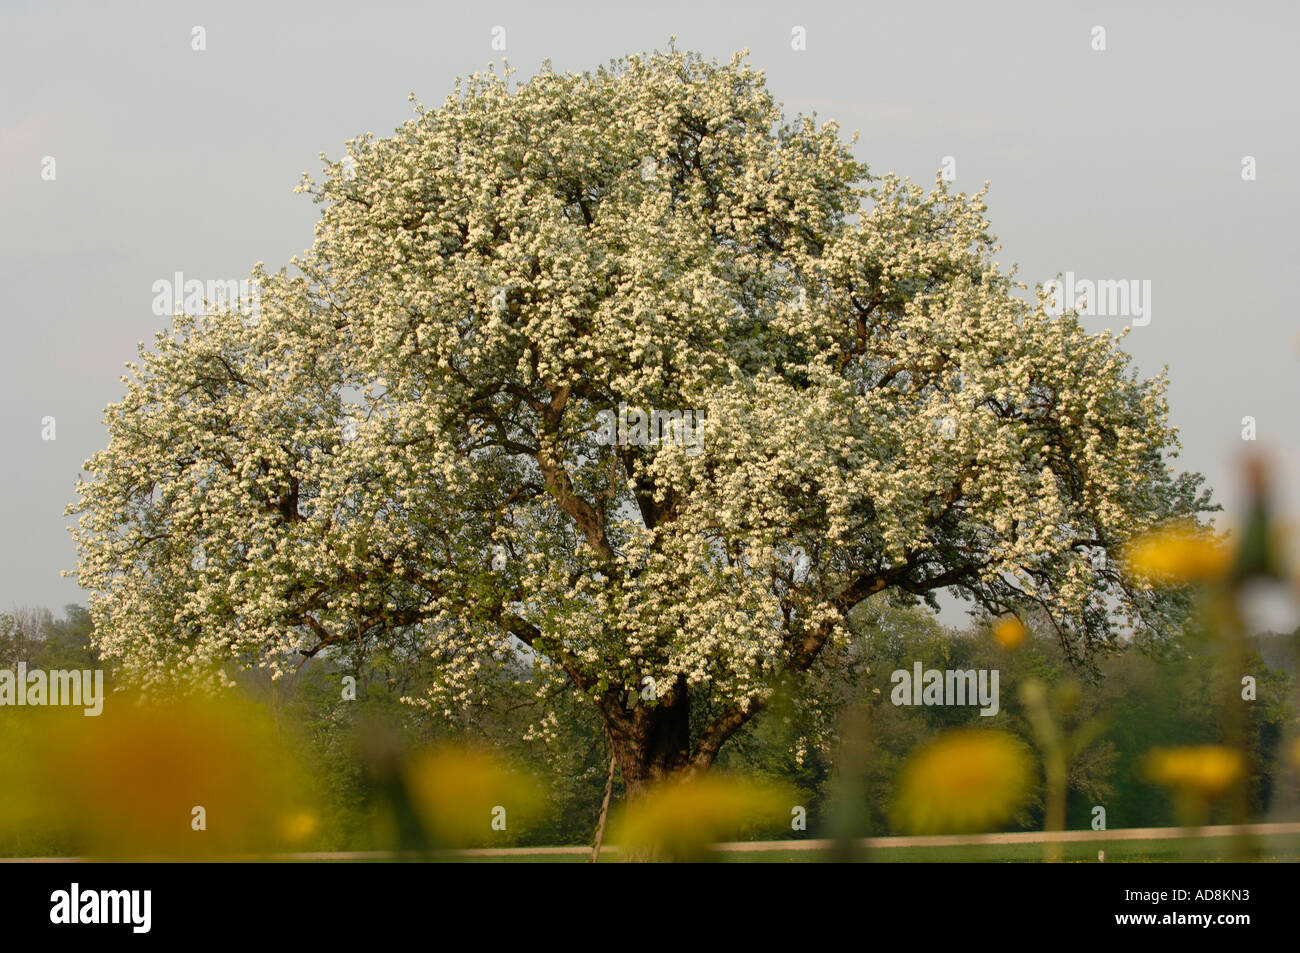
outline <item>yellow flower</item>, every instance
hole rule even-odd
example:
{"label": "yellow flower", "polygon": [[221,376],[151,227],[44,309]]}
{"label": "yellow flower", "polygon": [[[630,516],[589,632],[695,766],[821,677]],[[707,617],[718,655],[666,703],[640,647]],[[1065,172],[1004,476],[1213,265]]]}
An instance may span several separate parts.
{"label": "yellow flower", "polygon": [[1009,615],[1002,618],[997,622],[992,631],[993,637],[998,644],[1007,649],[1013,649],[1017,647],[1024,641],[1027,631],[1022,622],[1015,615]]}
{"label": "yellow flower", "polygon": [[1222,577],[1231,569],[1233,555],[1226,543],[1211,531],[1188,523],[1174,523],[1130,541],[1124,550],[1123,562],[1128,572],[1136,578],[1153,584],[1173,585],[1206,581]]}
{"label": "yellow flower", "polygon": [[281,837],[291,843],[300,843],[315,834],[319,827],[319,819],[313,811],[307,810],[298,810],[283,814],[279,820],[278,830]]}
{"label": "yellow flower", "polygon": [[706,856],[710,844],[739,835],[751,824],[790,818],[791,802],[790,795],[779,787],[710,774],[691,778],[674,779],[657,785],[631,801],[613,828],[613,840],[625,850],[649,855],[659,859],[696,859]]}
{"label": "yellow flower", "polygon": [[[117,694],[99,717],[85,719],[80,712],[44,711],[24,739],[23,758],[33,761],[18,786],[32,785],[40,800],[34,823],[62,834],[75,849],[98,857],[207,856],[269,849],[274,844],[281,816],[291,804],[301,804],[305,785],[287,750],[276,742],[273,726],[262,709],[230,699],[187,698],[145,705]],[[22,802],[32,804],[31,791]]]}
{"label": "yellow flower", "polygon": [[895,826],[913,833],[962,833],[986,830],[1012,817],[1025,800],[1032,780],[1032,765],[1025,746],[1008,733],[983,729],[962,729],[946,733],[913,753],[903,768],[896,795],[893,813]]}
{"label": "yellow flower", "polygon": [[1244,774],[1245,762],[1242,752],[1223,746],[1208,745],[1172,748],[1154,749],[1147,755],[1146,770],[1151,780],[1184,794],[1192,794],[1207,800],[1217,798],[1229,789]]}
{"label": "yellow flower", "polygon": [[406,773],[406,783],[415,809],[433,844],[439,847],[463,847],[508,844],[525,824],[535,816],[541,804],[541,794],[531,780],[511,770],[507,764],[492,754],[469,748],[447,746],[424,752],[413,761]]}

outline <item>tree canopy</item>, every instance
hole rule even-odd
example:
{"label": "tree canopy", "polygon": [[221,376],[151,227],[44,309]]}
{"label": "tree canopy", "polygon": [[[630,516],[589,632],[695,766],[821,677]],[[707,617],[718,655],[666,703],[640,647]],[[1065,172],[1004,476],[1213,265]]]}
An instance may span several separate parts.
{"label": "tree canopy", "polygon": [[[472,75],[436,110],[422,108],[389,138],[360,137],[309,191],[323,206],[312,249],[277,273],[256,268],[262,303],[256,320],[230,310],[183,316],[128,368],[126,398],[108,408],[109,445],[88,462],[78,504],[79,581],[91,591],[98,647],[142,681],[258,665],[280,673],[320,651],[416,638],[436,662],[437,677],[415,701],[447,710],[466,704],[495,677],[526,678],[539,694],[575,690],[598,708],[629,786],[679,769],[704,768],[783,680],[838,661],[848,611],[879,592],[916,602],[950,589],[993,615],[1031,610],[1050,620],[1068,657],[1086,664],[1125,632],[1159,634],[1178,610],[1178,595],[1130,585],[1119,569],[1119,547],[1147,527],[1204,509],[1197,476],[1175,474],[1163,379],[1140,380],[1115,336],[1085,332],[1074,313],[1052,316],[998,263],[983,198],[868,174],[835,124],[784,118],[760,71],[677,52],[628,57],[581,76],[544,70],[524,84],[491,73]],[[600,424],[619,409],[705,412],[692,443],[677,429],[654,441],[610,441]]]}

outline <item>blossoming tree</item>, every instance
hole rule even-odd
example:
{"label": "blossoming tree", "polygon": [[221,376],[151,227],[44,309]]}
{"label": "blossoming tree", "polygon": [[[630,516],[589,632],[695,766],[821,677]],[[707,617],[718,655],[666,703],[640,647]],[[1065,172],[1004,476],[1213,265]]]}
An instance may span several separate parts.
{"label": "blossoming tree", "polygon": [[[321,184],[302,184],[324,206],[312,250],[276,274],[258,267],[261,314],[181,315],[129,371],[126,397],[106,412],[110,438],[79,486],[79,581],[91,591],[98,647],[143,682],[258,665],[280,674],[315,653],[415,638],[437,661],[438,678],[416,702],[454,710],[503,677],[527,678],[539,695],[575,690],[598,709],[630,789],[679,770],[703,770],[785,678],[816,685],[815,670],[841,662],[847,612],[876,593],[929,602],[948,589],[993,615],[1031,610],[1050,621],[1070,655],[1085,662],[1125,632],[1158,633],[1175,610],[1174,596],[1129,585],[1112,557],[1139,530],[1202,509],[1198,477],[1174,474],[1163,379],[1140,381],[1114,337],[1084,332],[1073,313],[1054,318],[998,265],[982,199],[867,175],[833,124],[783,120],[758,71],[674,52],[622,60],[588,75],[560,75],[547,68],[523,85],[490,73],[473,76],[435,112],[422,108],[389,139],[355,139]],[[619,407],[706,411],[695,440],[611,441],[600,423]]]}

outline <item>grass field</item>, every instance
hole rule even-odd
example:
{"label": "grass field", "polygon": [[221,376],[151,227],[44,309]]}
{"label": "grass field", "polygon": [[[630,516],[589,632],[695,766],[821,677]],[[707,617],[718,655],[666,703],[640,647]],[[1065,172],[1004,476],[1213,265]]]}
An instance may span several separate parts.
{"label": "grass field", "polygon": [[[1064,844],[1063,857],[1068,862],[1098,862],[1098,851],[1105,851],[1106,862],[1173,862],[1220,861],[1228,858],[1228,845],[1220,839],[1208,843],[1203,839],[1182,838],[1156,841],[1110,841]],[[1040,844],[1001,844],[927,847],[875,848],[861,855],[861,859],[876,862],[987,862],[1042,862],[1044,847]],[[1300,850],[1293,836],[1263,838],[1251,853],[1251,860],[1270,862],[1292,862],[1300,860]],[[779,850],[746,855],[728,854],[727,860],[767,862],[799,862],[816,859],[806,851]]]}
{"label": "grass field", "polygon": [[[1169,828],[1122,829],[1109,832],[1067,831],[1049,836],[1062,842],[1062,857],[1067,862],[1098,863],[1102,851],[1106,862],[1134,863],[1255,861],[1266,862],[1300,862],[1300,822],[1288,822],[1197,829]],[[848,857],[835,851],[830,840],[741,842],[719,845],[715,855],[721,862],[802,863],[844,859],[890,863],[1042,863],[1046,836],[1039,831],[977,835],[924,837],[887,837],[854,842],[855,853]],[[586,863],[590,857],[590,847],[562,847],[498,848],[438,852],[434,854],[399,854],[383,851],[347,851],[341,852],[232,855],[212,860],[278,862],[410,862],[441,861],[476,863]],[[0,858],[0,862],[78,862],[92,859],[76,857],[32,857],[24,858]],[[1234,836],[1245,834],[1247,847],[1244,857],[1234,855]],[[619,852],[616,847],[605,847],[600,862],[619,862]]]}
{"label": "grass field", "polygon": [[[1099,862],[1098,851],[1104,851],[1106,862],[1223,862],[1231,859],[1231,839],[1227,837],[1178,837],[1144,840],[1131,839],[1097,840],[1063,844],[1063,857],[1066,862]],[[858,853],[855,859],[873,862],[930,863],[974,862],[979,863],[1037,862],[1043,861],[1043,843],[1003,843],[924,846],[873,847]],[[830,859],[827,851],[819,850],[773,848],[769,850],[722,851],[717,855],[722,862],[750,862],[769,863],[816,862]],[[1247,859],[1262,862],[1300,862],[1300,841],[1294,833],[1255,836]],[[448,858],[464,862],[587,862],[590,852],[584,848],[583,852],[475,855]],[[617,850],[602,852],[601,862],[618,862]]]}

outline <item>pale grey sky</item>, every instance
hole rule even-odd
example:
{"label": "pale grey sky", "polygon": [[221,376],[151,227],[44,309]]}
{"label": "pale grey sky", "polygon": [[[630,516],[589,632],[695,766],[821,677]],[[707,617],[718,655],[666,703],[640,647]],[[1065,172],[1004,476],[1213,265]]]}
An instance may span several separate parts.
{"label": "pale grey sky", "polygon": [[[1229,511],[1236,506],[1243,416],[1256,417],[1260,448],[1273,455],[1287,507],[1300,505],[1300,426],[1295,417],[1300,344],[1292,294],[1300,193],[1293,164],[1300,150],[1296,44],[1300,7],[1286,2],[1008,3],[655,3],[622,8],[606,3],[401,4],[380,2],[56,4],[3,0],[0,15],[0,267],[6,398],[0,406],[0,525],[0,607],[85,602],[74,581],[59,576],[76,561],[64,514],[82,461],[105,442],[102,407],[121,395],[122,364],[168,320],[152,314],[153,282],[182,271],[188,278],[242,278],[258,259],[274,269],[310,244],[317,207],[292,191],[302,171],[319,172],[318,153],[340,156],[345,140],[367,130],[383,136],[411,115],[408,92],[434,107],[451,90],[453,79],[502,59],[491,47],[493,27],[505,27],[506,57],[522,79],[549,57],[559,70],[583,71],[628,53],[676,45],[721,59],[745,47],[789,113],[813,111],[861,134],[856,153],[877,173],[892,171],[929,184],[946,156],[956,159],[956,186],[969,192],[992,180],[989,216],[1004,248],[1000,257],[1031,284],[1070,270],[1081,278],[1151,281],[1150,323],[1133,329],[1126,345],[1147,375],[1170,365],[1173,421],[1183,429],[1184,467],[1204,472]],[[1121,328],[1128,318],[1090,317],[1088,328]],[[1256,181],[1241,178],[1244,156],[1257,160]],[[56,440],[41,439],[45,416],[56,418]],[[56,180],[41,179],[45,156],[55,157]],[[791,49],[794,27],[806,30],[806,50]],[[195,26],[205,29],[206,50],[191,49]],[[1092,49],[1097,26],[1105,28],[1105,51]]]}

